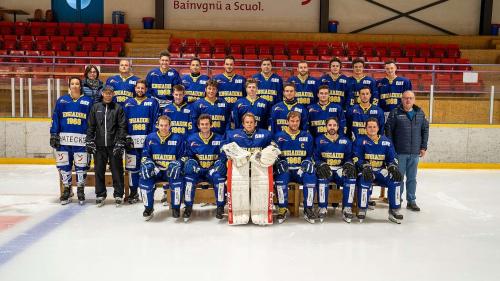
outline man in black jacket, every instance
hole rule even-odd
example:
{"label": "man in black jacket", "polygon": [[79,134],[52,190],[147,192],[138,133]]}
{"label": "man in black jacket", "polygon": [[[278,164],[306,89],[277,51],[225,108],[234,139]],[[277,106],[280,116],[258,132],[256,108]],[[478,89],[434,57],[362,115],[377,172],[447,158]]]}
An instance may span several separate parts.
{"label": "man in black jacket", "polygon": [[422,109],[415,105],[415,94],[411,91],[405,91],[402,96],[402,104],[390,112],[385,127],[385,135],[393,141],[397,155],[398,162],[398,167],[403,177],[406,175],[406,180],[405,185],[402,183],[401,193],[402,193],[406,184],[406,190],[407,208],[413,211],[421,211],[416,202],[416,179],[419,157],[423,157],[426,153],[429,134],[429,124]]}
{"label": "man in black jacket", "polygon": [[112,174],[114,190],[114,197],[116,205],[119,206],[123,203],[124,187],[124,178],[123,161],[122,159],[126,141],[127,130],[126,125],[126,121],[123,109],[113,101],[113,87],[107,86],[102,90],[102,102],[95,103],[92,108],[89,115],[86,142],[87,152],[94,155],[94,161],[96,188],[96,203],[98,207],[103,206],[106,198],[105,173],[107,163],[109,162]]}

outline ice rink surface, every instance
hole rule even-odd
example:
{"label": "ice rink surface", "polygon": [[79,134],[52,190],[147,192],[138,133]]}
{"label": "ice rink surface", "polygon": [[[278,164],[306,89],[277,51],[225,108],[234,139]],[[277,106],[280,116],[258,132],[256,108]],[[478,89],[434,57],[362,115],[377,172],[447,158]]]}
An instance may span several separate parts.
{"label": "ice rink surface", "polygon": [[196,206],[191,222],[186,223],[172,219],[169,210],[158,202],[155,206],[155,217],[149,223],[142,220],[142,204],[126,205],[116,209],[111,199],[112,192],[108,189],[108,200],[102,209],[95,206],[93,188],[86,188],[87,204],[82,207],[74,202],[62,207],[58,202],[57,172],[54,166],[0,165],[0,281],[31,280],[196,280],[340,280],[344,278],[359,280],[500,280],[500,272],[497,267],[500,260],[500,171],[470,170],[419,170],[417,200],[422,210],[419,214],[403,208],[404,221],[400,226],[387,220],[387,205],[379,202],[375,210],[368,212],[366,220],[361,224],[355,218],[350,225],[342,221],[338,209],[334,215],[331,208],[325,223],[312,225],[299,218],[288,219],[284,224],[262,227],[252,225],[240,226],[228,226],[226,220],[217,221],[214,206]]}

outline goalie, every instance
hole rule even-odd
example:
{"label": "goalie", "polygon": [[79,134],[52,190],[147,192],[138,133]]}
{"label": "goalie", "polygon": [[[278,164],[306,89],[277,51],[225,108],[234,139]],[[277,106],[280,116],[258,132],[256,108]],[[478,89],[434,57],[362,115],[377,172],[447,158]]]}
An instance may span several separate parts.
{"label": "goalie", "polygon": [[251,218],[254,224],[264,225],[273,223],[272,211],[273,201],[273,171],[272,167],[280,153],[272,141],[272,136],[269,131],[262,129],[257,129],[257,122],[254,114],[250,113],[245,113],[242,117],[242,121],[243,129],[237,129],[227,133],[226,144],[221,148],[230,161],[228,161],[228,179],[227,183],[228,211],[228,221],[230,225],[247,224]]}

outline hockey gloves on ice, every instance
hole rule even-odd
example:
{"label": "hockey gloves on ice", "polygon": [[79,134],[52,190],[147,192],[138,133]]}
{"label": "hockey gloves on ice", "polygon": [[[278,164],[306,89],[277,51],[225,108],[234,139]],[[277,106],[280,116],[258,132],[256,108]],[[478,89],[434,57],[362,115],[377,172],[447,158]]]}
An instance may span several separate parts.
{"label": "hockey gloves on ice", "polygon": [[301,164],[301,168],[303,172],[311,174],[314,173],[314,164],[309,160],[303,160]]}
{"label": "hockey gloves on ice", "polygon": [[390,164],[387,169],[392,179],[397,182],[401,182],[402,178],[402,175],[399,170],[397,166],[393,164]]}
{"label": "hockey gloves on ice", "polygon": [[114,146],[113,150],[113,154],[116,158],[116,156],[120,156],[123,155],[125,147],[125,144],[121,143],[116,143]]}
{"label": "hockey gloves on ice", "polygon": [[60,146],[60,139],[59,135],[56,134],[52,134],[50,137],[50,146],[55,149],[58,149]]}
{"label": "hockey gloves on ice", "polygon": [[288,172],[289,167],[288,162],[284,159],[279,159],[276,165],[276,170],[278,174],[283,174]]}
{"label": "hockey gloves on ice", "polygon": [[159,173],[159,169],[158,169],[153,161],[149,159],[146,159],[143,163],[142,161],[141,167],[140,176],[144,179],[146,180],[151,178],[155,176],[155,175]]}
{"label": "hockey gloves on ice", "polygon": [[343,173],[342,171],[343,176],[347,178],[354,179],[356,178],[356,170],[354,164],[349,162],[346,162],[343,166]]}
{"label": "hockey gloves on ice", "polygon": [[329,165],[327,163],[323,162],[316,166],[316,173],[319,179],[327,179],[331,177],[332,173],[332,172]]}
{"label": "hockey gloves on ice", "polygon": [[180,161],[171,161],[168,166],[167,169],[166,174],[167,172],[167,177],[168,177],[175,180],[180,178],[181,174],[181,168],[182,166]]}
{"label": "hockey gloves on ice", "polygon": [[189,174],[198,174],[201,168],[200,167],[197,161],[193,159],[189,159],[185,162],[184,167],[184,172],[186,175]]}
{"label": "hockey gloves on ice", "polygon": [[125,147],[127,151],[134,149],[134,142],[132,138],[130,137],[126,137],[126,142]]}
{"label": "hockey gloves on ice", "polygon": [[372,168],[370,164],[366,163],[362,165],[362,176],[364,180],[369,182],[373,182],[374,178],[374,176]]}
{"label": "hockey gloves on ice", "polygon": [[90,154],[95,154],[96,152],[96,146],[95,142],[91,141],[87,141],[86,144],[86,152]]}

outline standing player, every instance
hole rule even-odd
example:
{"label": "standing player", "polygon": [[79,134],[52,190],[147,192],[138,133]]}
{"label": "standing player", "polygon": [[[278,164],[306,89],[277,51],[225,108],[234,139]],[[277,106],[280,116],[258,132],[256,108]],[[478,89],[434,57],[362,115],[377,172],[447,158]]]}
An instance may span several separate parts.
{"label": "standing player", "polygon": [[201,60],[198,58],[193,58],[190,63],[190,74],[187,74],[182,77],[182,83],[184,86],[186,91],[185,91],[188,103],[192,103],[199,99],[204,97],[206,83],[209,79],[208,76],[200,73],[201,67]]}
{"label": "standing player", "polygon": [[85,143],[85,139],[87,128],[87,120],[93,101],[91,97],[82,95],[81,80],[76,77],[69,78],[69,94],[61,96],[56,102],[55,108],[53,113],[50,131],[50,146],[55,149],[56,166],[60,173],[62,182],[64,187],[63,192],[60,198],[60,203],[63,205],[70,203],[73,195],[72,188],[72,176],[71,171],[74,164],[77,176],[77,196],[80,204],[84,204],[85,198],[84,189],[86,176],[90,160],[86,151]]}
{"label": "standing player", "polygon": [[178,72],[174,69],[170,67],[171,54],[167,51],[160,52],[160,57],[159,61],[160,67],[152,70],[147,74],[146,78],[148,90],[148,97],[152,97],[158,100],[161,108],[163,108],[168,102],[172,100],[172,89],[174,85],[181,84],[181,80]]}
{"label": "standing player", "polygon": [[220,150],[223,140],[221,135],[211,132],[211,117],[207,114],[201,114],[196,122],[200,133],[193,133],[187,138],[186,147],[186,155],[187,159],[184,166],[185,180],[185,208],[183,217],[186,222],[190,219],[195,195],[196,185],[200,180],[205,179],[209,181],[212,185],[214,190],[217,208],[216,211],[216,219],[223,219],[225,200],[225,185],[227,168],[226,167],[226,160]]}
{"label": "standing player", "polygon": [[339,121],[339,129],[338,127],[339,134],[345,134],[346,122],[345,116],[343,110],[340,106],[335,103],[329,101],[329,91],[328,86],[324,85],[319,87],[318,94],[318,103],[310,105],[308,108],[308,112],[309,130],[312,136],[315,137],[327,132],[326,120],[332,117],[336,117]]}
{"label": "standing player", "polygon": [[342,63],[339,58],[332,58],[329,63],[330,68],[330,72],[325,74],[321,77],[320,81],[322,85],[327,85],[329,90],[329,101],[341,106],[345,111],[348,107],[349,103],[348,97],[349,93],[349,78],[345,75],[340,72],[342,67]]}
{"label": "standing player", "polygon": [[287,126],[287,122],[288,114],[293,111],[298,112],[301,116],[301,130],[307,130],[308,126],[308,117],[307,110],[304,105],[298,103],[296,96],[296,91],[295,84],[291,83],[285,83],[284,88],[284,100],[276,104],[272,107],[271,112],[269,123],[270,123],[271,130],[274,134],[283,130],[283,128]]}
{"label": "standing player", "polygon": [[121,59],[119,63],[119,74],[114,76],[109,77],[106,82],[106,85],[111,86],[114,90],[114,96],[113,98],[116,103],[123,107],[128,98],[134,97],[135,86],[139,78],[130,72],[130,61],[125,59]]}
{"label": "standing player", "polygon": [[269,58],[265,58],[261,60],[261,72],[254,75],[251,77],[258,82],[258,90],[257,95],[262,98],[263,98],[269,102],[271,106],[283,100],[283,81],[281,77],[277,74],[272,72],[272,60]]}
{"label": "standing player", "polygon": [[126,154],[125,168],[129,171],[129,180],[130,194],[128,198],[128,203],[131,204],[138,202],[139,198],[137,190],[139,183],[140,160],[146,136],[155,131],[157,119],[160,114],[159,105],[156,99],[146,97],[147,88],[145,80],[141,79],[137,81],[135,88],[135,98],[130,98],[125,102],[124,109],[125,116],[127,123],[127,131]]}
{"label": "standing player", "polygon": [[300,113],[292,111],[287,117],[288,125],[283,130],[274,135],[274,140],[281,152],[281,154],[276,165],[276,174],[275,183],[278,196],[278,222],[281,223],[285,221],[288,211],[288,183],[292,181],[303,184],[304,210],[304,216],[305,220],[311,223],[315,223],[316,215],[313,210],[313,202],[317,179],[312,158],[313,156],[313,148],[314,140],[310,133],[304,130],[300,130],[301,117]]}
{"label": "standing player", "polygon": [[353,75],[348,79],[349,89],[348,102],[350,107],[360,103],[359,92],[362,88],[368,87],[370,90],[372,96],[370,102],[374,105],[378,105],[379,100],[379,96],[377,87],[377,83],[375,79],[364,74],[364,68],[365,64],[364,60],[358,58],[352,59],[353,71]]}
{"label": "standing player", "polygon": [[[231,112],[228,103],[223,99],[217,96],[218,86],[218,82],[214,80],[210,80],[206,82],[205,97],[194,102],[191,107],[192,112],[191,117],[192,123],[196,124],[198,117],[202,114],[207,114],[211,116],[212,122],[212,131],[223,136],[230,127],[230,118]],[[197,131],[197,128],[194,127],[193,130]]]}
{"label": "standing player", "polygon": [[191,117],[191,106],[186,102],[185,95],[185,89],[183,85],[175,85],[173,88],[173,102],[165,106],[162,114],[168,116],[171,120],[171,127],[170,129],[172,133],[182,134],[186,136],[191,133],[193,129]]}
{"label": "standing player", "polygon": [[316,165],[316,172],[318,179],[318,192],[319,218],[321,222],[327,215],[329,183],[333,182],[338,186],[343,186],[343,191],[342,203],[343,217],[344,221],[350,223],[353,217],[352,210],[356,181],[356,169],[352,160],[352,143],[348,138],[339,134],[339,120],[335,117],[331,117],[326,120],[327,133],[319,135],[315,140],[314,160]]}
{"label": "standing player", "polygon": [[235,128],[242,128],[242,123],[241,118],[245,113],[249,112],[253,113],[257,121],[257,127],[264,129],[268,129],[270,108],[271,109],[269,102],[261,97],[257,97],[257,81],[253,79],[249,79],[246,83],[246,88],[247,96],[239,99],[238,100],[233,107],[232,116],[233,123],[235,124]]}
{"label": "standing player", "polygon": [[227,56],[224,60],[224,72],[213,77],[214,80],[218,82],[218,86],[219,96],[225,100],[229,106],[229,110],[231,110],[235,102],[240,98],[246,96],[245,90],[245,86],[246,78],[238,74],[234,73],[234,64],[235,60],[233,56]]}
{"label": "standing player", "polygon": [[185,152],[185,147],[184,138],[178,134],[174,134],[170,132],[170,121],[169,117],[163,115],[158,118],[158,131],[150,134],[145,139],[141,162],[141,171],[139,183],[139,187],[145,207],[143,214],[144,219],[148,221],[153,217],[153,211],[155,183],[159,181],[168,181],[171,192],[171,203],[172,215],[175,219],[180,217],[180,205],[183,192],[182,167],[181,157],[183,157]]}
{"label": "standing player", "polygon": [[354,158],[356,165],[361,172],[358,178],[358,189],[357,194],[359,211],[357,216],[361,223],[365,219],[368,200],[373,183],[375,182],[388,188],[389,210],[389,220],[398,224],[400,224],[404,216],[399,213],[400,207],[400,187],[402,176],[397,165],[396,153],[393,144],[387,137],[378,134],[379,128],[377,119],[373,118],[369,118],[366,122],[366,129],[367,135],[361,136],[355,142],[353,146]]}
{"label": "standing player", "polygon": [[398,107],[401,103],[402,94],[408,90],[412,90],[412,86],[411,82],[407,78],[401,77],[396,74],[397,67],[394,61],[390,60],[385,62],[386,77],[378,81],[378,89],[380,97],[379,105],[384,111],[386,117],[394,108]]}
{"label": "standing player", "polygon": [[[381,126],[383,126],[385,120],[383,110],[377,106],[370,103],[370,96],[371,98],[370,88],[366,87],[360,90],[359,93],[360,103],[353,106],[348,109],[346,113],[347,132],[347,136],[353,140],[357,139],[361,135],[366,135],[365,125],[366,127],[366,121],[371,117],[376,118]],[[383,131],[381,128],[380,135]]]}
{"label": "standing player", "polygon": [[316,102],[316,97],[318,89],[320,82],[316,78],[309,76],[308,65],[306,61],[300,61],[297,68],[298,74],[289,78],[288,81],[290,83],[294,83],[296,86],[296,94],[298,103],[304,105],[305,107]]}

